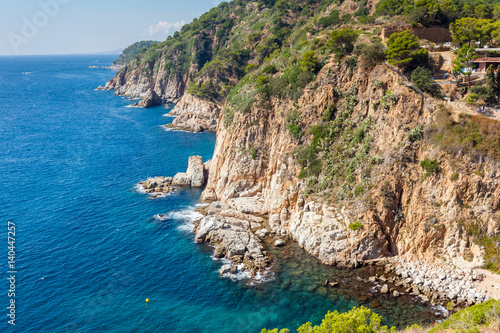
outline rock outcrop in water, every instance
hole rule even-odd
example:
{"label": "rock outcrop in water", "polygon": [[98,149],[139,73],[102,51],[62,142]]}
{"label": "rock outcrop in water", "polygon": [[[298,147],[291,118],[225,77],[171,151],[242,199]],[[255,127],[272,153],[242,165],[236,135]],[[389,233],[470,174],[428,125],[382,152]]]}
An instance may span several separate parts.
{"label": "rock outcrop in water", "polygon": [[204,186],[206,182],[206,178],[210,164],[208,160],[204,165],[201,156],[190,156],[188,163],[188,170],[184,173],[178,173],[173,177],[155,177],[139,183],[146,193],[150,194],[154,198],[156,198],[169,193],[175,190],[175,187],[189,186],[191,187],[200,188]]}
{"label": "rock outcrop in water", "polygon": [[[196,223],[195,230],[195,240],[199,243],[210,243],[215,247],[214,254],[216,258],[226,258],[231,260],[233,264],[242,266],[239,269],[249,271],[253,275],[257,273],[262,273],[271,261],[261,240],[253,232],[263,227],[264,219],[253,215],[246,214],[234,209],[223,202],[215,202],[201,210],[206,216]],[[222,274],[226,273],[226,268],[220,273]],[[231,267],[226,267],[228,271]]]}
{"label": "rock outcrop in water", "polygon": [[136,105],[140,107],[147,108],[162,105],[162,101],[161,97],[159,97],[155,91],[151,89],[147,92],[145,97]]}
{"label": "rock outcrop in water", "polygon": [[173,177],[172,185],[177,186],[189,186],[193,187],[200,188],[204,186],[206,181],[205,176],[206,173],[205,166],[202,161],[202,156],[191,156],[189,159],[187,172],[183,173],[178,173]]}
{"label": "rock outcrop in water", "polygon": [[174,191],[174,188],[170,185],[172,185],[172,177],[155,177],[147,180],[138,184],[138,185],[142,187],[144,191],[148,194],[153,198],[156,198]]}

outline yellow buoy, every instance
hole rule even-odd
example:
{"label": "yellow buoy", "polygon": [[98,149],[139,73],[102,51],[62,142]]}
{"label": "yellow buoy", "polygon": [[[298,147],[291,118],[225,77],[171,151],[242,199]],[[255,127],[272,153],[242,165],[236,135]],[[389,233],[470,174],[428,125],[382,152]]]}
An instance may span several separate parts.
{"label": "yellow buoy", "polygon": [[149,303],[149,299],[146,299],[146,302]]}

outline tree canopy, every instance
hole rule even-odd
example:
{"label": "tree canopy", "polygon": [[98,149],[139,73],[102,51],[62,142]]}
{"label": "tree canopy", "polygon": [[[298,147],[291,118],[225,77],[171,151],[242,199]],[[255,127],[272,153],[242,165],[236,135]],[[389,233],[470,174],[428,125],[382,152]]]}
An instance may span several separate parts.
{"label": "tree canopy", "polygon": [[387,41],[388,50],[386,52],[387,59],[390,64],[408,68],[414,65],[418,65],[426,62],[428,57],[428,52],[420,47],[418,38],[409,30],[398,33],[393,33]]}
{"label": "tree canopy", "polygon": [[355,30],[348,28],[344,28],[346,29],[341,29],[335,30],[331,33],[330,37],[326,45],[335,52],[339,52],[348,53],[352,52],[354,43],[357,39],[359,35],[359,32]]}
{"label": "tree canopy", "polygon": [[[354,332],[359,333],[377,333],[396,332],[394,327],[390,329],[386,326],[381,326],[382,317],[375,313],[372,313],[370,309],[361,306],[360,308],[355,307],[347,313],[330,312],[326,315],[322,322],[319,326],[314,326],[309,322],[301,326],[297,330],[298,333],[329,333],[333,332],[338,333],[350,333]],[[263,329],[260,333],[288,333],[291,331],[287,329],[275,329],[271,330]]]}

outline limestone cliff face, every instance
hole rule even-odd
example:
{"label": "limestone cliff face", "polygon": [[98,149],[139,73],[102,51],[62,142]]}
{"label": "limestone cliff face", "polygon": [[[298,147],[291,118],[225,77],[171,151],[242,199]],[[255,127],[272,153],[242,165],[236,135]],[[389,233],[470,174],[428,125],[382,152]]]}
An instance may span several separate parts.
{"label": "limestone cliff face", "polygon": [[168,127],[190,130],[197,132],[208,130],[209,131],[216,131],[219,114],[219,106],[215,103],[200,99],[187,93],[186,93],[176,105],[173,110],[168,113],[169,116],[176,116],[176,118]]}
{"label": "limestone cliff face", "polygon": [[[322,69],[314,83],[309,86],[297,104],[287,101],[275,101],[269,110],[253,106],[247,114],[237,113],[228,128],[219,120],[216,146],[212,162],[207,187],[201,196],[204,201],[224,201],[232,208],[248,214],[267,216],[270,229],[280,235],[287,235],[324,263],[355,266],[358,262],[385,256],[398,255],[414,260],[442,261],[444,257],[460,263],[472,252],[476,262],[481,262],[481,249],[472,242],[466,230],[468,226],[476,224],[491,234],[500,233],[499,213],[500,186],[495,163],[458,154],[451,155],[423,140],[412,142],[407,140],[408,132],[419,125],[427,126],[435,121],[441,102],[430,100],[423,101],[421,96],[402,84],[399,76],[383,64],[369,71],[358,66],[351,75],[347,67],[329,63]],[[301,122],[305,132],[320,121],[323,111],[329,103],[336,103],[343,100],[342,92],[348,90],[355,86],[357,103],[350,119],[356,124],[370,118],[372,138],[370,154],[377,157],[380,162],[370,166],[369,189],[360,197],[334,202],[319,194],[305,194],[306,181],[297,179],[300,169],[293,152],[301,144],[307,144],[309,139],[300,142],[289,134],[284,117],[292,108],[301,110]],[[440,160],[439,173],[426,174],[419,163],[426,158]],[[376,108],[377,104],[389,90],[395,96],[392,105]]]}
{"label": "limestone cliff face", "polygon": [[[171,76],[171,69],[165,69],[165,59],[161,59],[156,62],[152,61],[142,65],[136,60],[133,61],[123,69],[116,74],[115,77],[106,83],[105,89],[110,90],[116,90],[117,95],[129,96],[133,98],[145,98],[150,90],[154,91],[164,102],[177,102],[183,94],[187,78],[175,74]],[[156,65],[159,70],[153,70]]]}

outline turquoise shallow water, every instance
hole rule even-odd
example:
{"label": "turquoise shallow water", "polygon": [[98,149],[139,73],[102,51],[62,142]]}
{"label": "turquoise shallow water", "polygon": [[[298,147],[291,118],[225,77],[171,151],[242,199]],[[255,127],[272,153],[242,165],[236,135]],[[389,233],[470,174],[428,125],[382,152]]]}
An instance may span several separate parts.
{"label": "turquoise shallow water", "polygon": [[[286,326],[292,328],[309,320],[318,323],[328,310],[347,310],[360,303],[350,286],[355,284],[354,272],[346,273],[345,282],[339,290],[331,291],[321,286],[325,278],[337,272],[318,264],[294,245],[275,252],[281,261],[272,268],[271,281],[254,284],[218,278],[217,268],[222,264],[211,259],[211,249],[195,244],[190,229],[200,190],[183,190],[158,200],[152,200],[134,190],[135,183],[153,176],[169,176],[186,169],[188,156],[198,154],[210,159],[215,143],[214,133],[165,132],[160,126],[173,119],[161,116],[168,111],[160,107],[151,109],[125,108],[131,102],[108,91],[94,91],[95,87],[104,84],[114,73],[104,69],[88,69],[92,65],[110,65],[114,56],[47,56],[43,57],[0,57],[0,221],[5,231],[0,233],[1,267],[0,301],[3,309],[8,305],[6,273],[7,269],[6,231],[7,221],[15,221],[17,225],[17,249],[16,332],[259,332],[262,327]],[[377,310],[387,318],[387,322],[399,324],[427,318],[426,309],[405,300],[393,301],[381,299],[382,307]],[[6,318],[6,309],[0,319],[0,332],[13,331]],[[160,213],[169,214],[166,221],[155,220],[153,216]],[[290,258],[301,256],[300,264]]]}

